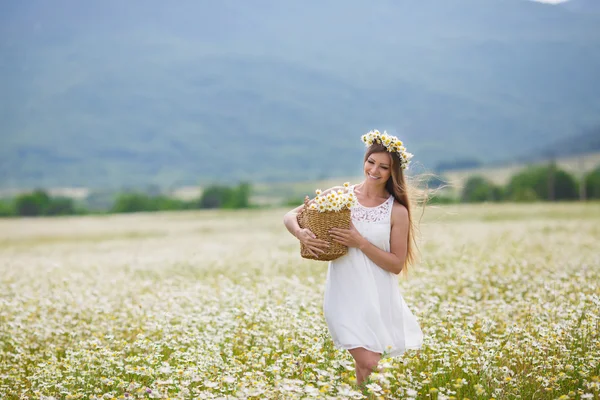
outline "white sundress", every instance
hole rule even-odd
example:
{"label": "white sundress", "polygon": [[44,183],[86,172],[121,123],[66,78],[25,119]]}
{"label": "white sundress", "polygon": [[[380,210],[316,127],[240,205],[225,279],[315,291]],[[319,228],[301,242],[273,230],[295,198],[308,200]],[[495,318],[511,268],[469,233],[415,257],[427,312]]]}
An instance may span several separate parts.
{"label": "white sundress", "polygon": [[[323,309],[327,325],[336,347],[346,349],[362,348],[391,357],[402,355],[407,349],[420,349],[423,343],[423,333],[416,318],[410,310],[401,295],[397,275],[383,269],[374,263],[359,248],[349,248],[347,254],[335,260],[329,262],[324,298]],[[395,198],[391,195],[387,201],[377,207],[366,207],[358,204],[351,209],[352,222],[360,234],[376,246],[388,252],[390,251],[391,213]],[[349,190],[353,192],[353,185]]]}

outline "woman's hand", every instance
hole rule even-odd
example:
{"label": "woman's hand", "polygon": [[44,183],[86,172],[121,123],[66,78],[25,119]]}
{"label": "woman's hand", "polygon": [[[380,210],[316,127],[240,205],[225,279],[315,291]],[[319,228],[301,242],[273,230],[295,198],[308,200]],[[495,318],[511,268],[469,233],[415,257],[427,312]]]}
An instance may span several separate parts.
{"label": "woman's hand", "polygon": [[303,228],[297,232],[296,236],[299,240],[306,248],[309,254],[315,257],[318,257],[318,253],[325,253],[325,249],[329,249],[329,243],[326,241],[317,238],[315,234],[307,228]]}
{"label": "woman's hand", "polygon": [[350,229],[332,228],[329,231],[330,235],[332,236],[333,240],[348,247],[352,247],[361,248],[365,243],[366,239],[359,233],[351,221],[350,225]]}

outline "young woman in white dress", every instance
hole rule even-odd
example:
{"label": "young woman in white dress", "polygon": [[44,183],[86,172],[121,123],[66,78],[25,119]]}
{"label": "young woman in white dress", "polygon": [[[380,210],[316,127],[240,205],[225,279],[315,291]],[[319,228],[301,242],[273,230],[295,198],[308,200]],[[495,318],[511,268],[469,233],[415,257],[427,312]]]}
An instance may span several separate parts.
{"label": "young woman in white dress", "polygon": [[[351,208],[352,223],[350,229],[334,229],[330,231],[332,239],[349,247],[348,254],[329,262],[323,309],[328,327],[336,347],[347,349],[355,360],[357,385],[361,386],[377,366],[383,354],[392,357],[401,355],[408,349],[420,349],[423,342],[423,334],[416,319],[402,298],[396,277],[415,260],[414,231],[407,183],[404,174],[412,156],[396,137],[374,130],[361,137],[368,147],[364,159],[364,181],[348,188],[334,186],[323,193],[333,190],[351,190],[358,203]],[[288,230],[314,254],[324,251],[328,245],[327,241],[320,240],[308,229],[301,229],[295,218],[301,206],[285,214],[284,223]]]}

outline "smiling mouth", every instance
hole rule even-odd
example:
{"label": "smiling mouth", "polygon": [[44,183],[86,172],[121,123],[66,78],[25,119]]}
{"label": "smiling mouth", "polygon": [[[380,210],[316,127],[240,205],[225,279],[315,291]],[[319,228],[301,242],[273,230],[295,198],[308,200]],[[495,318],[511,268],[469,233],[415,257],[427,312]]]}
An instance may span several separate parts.
{"label": "smiling mouth", "polygon": [[370,178],[371,177],[373,179],[380,179],[380,177],[376,177],[371,175],[372,174],[368,174]]}

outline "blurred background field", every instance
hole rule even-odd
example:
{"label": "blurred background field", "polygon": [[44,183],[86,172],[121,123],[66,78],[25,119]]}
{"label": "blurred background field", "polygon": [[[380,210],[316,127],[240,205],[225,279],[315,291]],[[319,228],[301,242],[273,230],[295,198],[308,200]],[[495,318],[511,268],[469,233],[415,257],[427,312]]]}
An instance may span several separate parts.
{"label": "blurred background field", "polygon": [[[314,197],[315,190],[339,186],[345,182],[358,183],[362,178],[358,175],[318,180],[280,182],[260,182],[253,184],[243,182],[235,186],[229,186],[219,183],[206,186],[189,186],[167,191],[157,186],[132,188],[120,191],[108,189],[94,191],[88,188],[57,188],[29,190],[4,190],[4,201],[0,195],[0,216],[26,216],[118,213],[196,209],[215,209],[274,208],[301,204],[305,196]],[[476,203],[483,202],[528,203],[555,201],[600,201],[600,153],[586,153],[581,155],[500,166],[483,166],[437,172],[428,171],[419,165],[408,174],[414,188],[421,192],[420,198],[435,203]]]}

